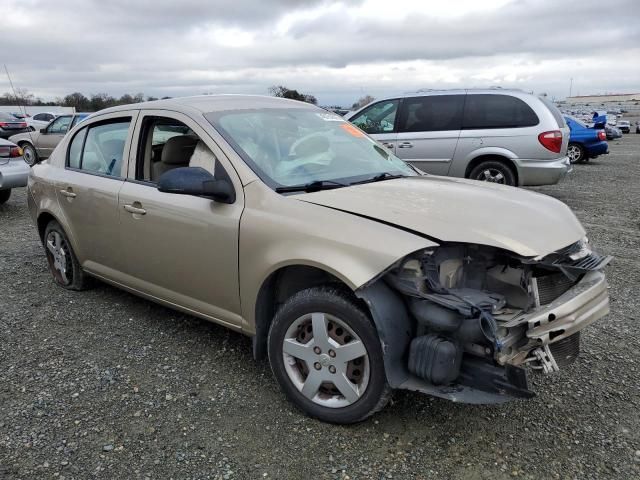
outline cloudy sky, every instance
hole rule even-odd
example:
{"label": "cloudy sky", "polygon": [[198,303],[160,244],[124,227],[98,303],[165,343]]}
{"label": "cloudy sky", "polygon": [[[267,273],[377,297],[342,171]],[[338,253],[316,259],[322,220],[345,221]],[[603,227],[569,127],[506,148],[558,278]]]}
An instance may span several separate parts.
{"label": "cloudy sky", "polygon": [[[566,97],[573,77],[573,94],[640,91],[640,0],[443,0],[435,1],[383,0],[341,1],[306,0],[1,0],[2,36],[1,63],[6,63],[16,85],[48,100],[77,90],[85,94],[105,92],[115,96],[137,92],[157,96],[176,96],[209,93],[266,93],[269,85],[279,84],[315,95],[322,104],[350,104],[364,94],[379,96],[423,88],[451,88],[498,85],[512,86],[561,98]],[[5,74],[0,71],[0,93],[10,90]]]}

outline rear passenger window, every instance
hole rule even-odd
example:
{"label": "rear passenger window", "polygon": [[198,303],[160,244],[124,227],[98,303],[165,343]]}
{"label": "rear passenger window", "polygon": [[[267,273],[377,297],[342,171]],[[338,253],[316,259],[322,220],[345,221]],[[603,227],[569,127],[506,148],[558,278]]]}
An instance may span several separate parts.
{"label": "rear passenger window", "polygon": [[67,163],[68,167],[92,173],[109,176],[120,177],[125,145],[129,130],[130,120],[118,120],[102,123],[81,129],[74,137],[69,147]]}
{"label": "rear passenger window", "polygon": [[513,96],[497,94],[468,94],[466,97],[463,120],[463,129],[482,129],[513,128],[534,126],[539,123],[539,119],[533,110],[522,100]]}
{"label": "rear passenger window", "polygon": [[462,115],[464,103],[464,95],[430,95],[426,96],[408,98],[403,101],[399,132],[414,132],[435,131],[460,130],[462,123]]}

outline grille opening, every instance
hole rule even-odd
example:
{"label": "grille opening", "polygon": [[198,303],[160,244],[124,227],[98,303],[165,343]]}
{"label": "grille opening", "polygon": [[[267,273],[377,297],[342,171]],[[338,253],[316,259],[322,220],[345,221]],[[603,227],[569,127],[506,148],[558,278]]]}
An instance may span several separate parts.
{"label": "grille opening", "polygon": [[552,331],[549,333],[549,337],[550,341],[552,341],[559,336],[563,335],[566,332],[564,331],[566,330],[562,329],[557,331]]}

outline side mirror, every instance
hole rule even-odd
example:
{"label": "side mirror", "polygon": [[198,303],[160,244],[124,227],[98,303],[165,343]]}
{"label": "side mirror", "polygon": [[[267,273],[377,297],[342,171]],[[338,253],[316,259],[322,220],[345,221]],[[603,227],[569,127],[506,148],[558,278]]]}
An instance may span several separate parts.
{"label": "side mirror", "polygon": [[217,179],[207,171],[200,167],[179,167],[170,170],[161,175],[158,181],[157,189],[161,192],[188,195],[209,197],[220,203],[231,204],[235,202],[235,192],[231,181],[227,178]]}
{"label": "side mirror", "polygon": [[46,128],[42,128],[38,131],[42,134],[46,134],[47,132],[47,128],[45,127]]}

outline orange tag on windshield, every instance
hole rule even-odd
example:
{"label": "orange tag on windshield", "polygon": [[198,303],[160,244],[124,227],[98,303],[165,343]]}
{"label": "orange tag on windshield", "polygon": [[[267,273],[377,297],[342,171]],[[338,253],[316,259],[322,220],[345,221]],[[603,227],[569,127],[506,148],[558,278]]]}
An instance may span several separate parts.
{"label": "orange tag on windshield", "polygon": [[347,123],[344,123],[340,125],[341,128],[351,135],[355,137],[364,137],[365,135],[363,132],[356,127],[351,124]]}

